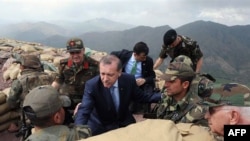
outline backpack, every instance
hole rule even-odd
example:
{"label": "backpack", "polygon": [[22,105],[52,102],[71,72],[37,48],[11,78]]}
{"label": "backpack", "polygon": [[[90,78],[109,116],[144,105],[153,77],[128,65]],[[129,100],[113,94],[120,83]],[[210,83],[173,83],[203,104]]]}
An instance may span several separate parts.
{"label": "backpack", "polygon": [[22,92],[21,99],[25,99],[24,98],[29,92],[29,91],[38,86],[45,85],[51,85],[52,81],[53,83],[54,78],[55,77],[44,72],[33,72],[31,73],[25,74],[20,76],[18,79],[20,82],[22,86]]}

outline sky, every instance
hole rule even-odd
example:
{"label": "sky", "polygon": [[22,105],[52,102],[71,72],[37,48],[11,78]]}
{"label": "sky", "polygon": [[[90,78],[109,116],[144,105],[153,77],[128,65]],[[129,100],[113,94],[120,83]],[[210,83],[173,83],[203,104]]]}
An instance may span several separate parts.
{"label": "sky", "polygon": [[142,25],[154,27],[164,25],[168,25],[174,28],[199,20],[210,21],[230,26],[235,25],[246,25],[250,24],[250,0],[0,0],[0,13],[1,21],[6,23],[11,22],[11,23],[26,22],[34,22],[43,21],[47,22],[54,21],[63,21],[82,22],[99,18],[103,18],[122,23],[134,25]]}

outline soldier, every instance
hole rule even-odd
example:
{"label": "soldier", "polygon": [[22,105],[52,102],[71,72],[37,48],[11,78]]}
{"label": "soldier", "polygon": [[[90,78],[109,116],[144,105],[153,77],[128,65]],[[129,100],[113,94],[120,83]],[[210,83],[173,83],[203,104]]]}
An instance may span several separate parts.
{"label": "soldier", "polygon": [[89,137],[91,133],[90,129],[85,125],[81,125],[70,128],[64,125],[62,125],[64,121],[65,113],[62,107],[70,105],[70,99],[62,95],[60,96],[59,92],[54,88],[50,85],[42,85],[44,86],[39,86],[30,91],[25,98],[23,105],[23,110],[25,114],[34,126],[34,133],[29,136],[27,140],[30,141],[40,141],[47,140],[54,141],[58,140],[63,141],[73,141]]}
{"label": "soldier", "polygon": [[[216,81],[210,74],[204,73],[196,73],[195,77],[192,81],[190,89],[190,92],[191,90],[193,94],[198,94],[201,98],[205,98],[210,96],[212,94],[213,86],[214,82]],[[183,62],[188,65],[192,67],[193,67],[193,64],[191,60],[188,56],[183,55],[179,55],[172,61],[175,62]]]}
{"label": "soldier", "polygon": [[157,113],[157,118],[162,119],[166,119],[174,121],[176,123],[182,122],[185,123],[195,123],[207,126],[207,123],[204,117],[207,107],[202,105],[197,105],[197,103],[202,102],[202,99],[196,94],[192,94],[192,91],[190,91],[190,86],[195,74],[191,67],[188,65],[182,62],[174,62],[170,63],[165,73],[159,77],[164,80],[165,80],[165,87],[163,90],[163,94],[162,99],[159,104],[158,106]]}
{"label": "soldier", "polygon": [[188,37],[180,35],[177,35],[176,31],[173,29],[169,29],[165,34],[163,38],[163,43],[161,51],[159,55],[159,57],[156,61],[154,65],[154,69],[158,68],[163,62],[165,58],[169,55],[170,56],[172,60],[169,62],[172,62],[174,58],[175,58],[180,55],[185,55],[191,58],[192,61],[194,65],[193,66],[194,71],[198,73],[200,70],[202,65],[203,59],[202,60],[203,54],[200,49],[199,46],[196,41],[193,40]]}
{"label": "soldier", "polygon": [[[98,67],[98,62],[88,57],[84,54],[85,52],[85,48],[82,40],[78,38],[72,38],[67,41],[66,48],[67,46],[67,50],[70,54],[70,58],[64,59],[60,61],[60,65],[58,69],[59,70],[59,74],[58,76],[52,84],[52,86],[59,90],[60,93],[68,95],[72,101],[72,105],[69,109],[71,114],[73,115],[73,111],[77,104],[80,103],[83,95],[85,84],[86,81],[95,76],[99,74]],[[71,118],[69,122],[73,122]]]}
{"label": "soldier", "polygon": [[212,132],[215,133],[217,140],[223,140],[224,130],[224,125],[249,125],[250,123],[249,114],[250,116],[250,90],[247,86],[237,83],[228,83],[216,88],[214,88],[213,93],[208,100],[203,103],[209,105],[209,110],[206,112],[205,117],[208,120],[209,126]]}
{"label": "soldier", "polygon": [[13,81],[11,87],[7,101],[12,108],[15,108],[21,106],[18,104],[22,103],[23,100],[26,94],[32,89],[37,86],[48,84],[50,84],[53,82],[54,78],[48,74],[44,72],[42,64],[37,56],[33,55],[24,55],[26,56],[22,56],[21,59],[16,61],[18,63],[20,63],[21,76],[16,80]]}
{"label": "soldier", "polygon": [[[7,98],[7,103],[13,108],[20,108],[25,97],[29,91],[37,86],[43,85],[50,84],[53,82],[54,78],[53,76],[48,74],[43,71],[43,67],[38,57],[34,55],[24,55],[26,56],[22,56],[15,62],[20,63],[21,76],[17,79],[13,81],[10,90],[9,95]],[[13,126],[15,125],[10,125]]]}

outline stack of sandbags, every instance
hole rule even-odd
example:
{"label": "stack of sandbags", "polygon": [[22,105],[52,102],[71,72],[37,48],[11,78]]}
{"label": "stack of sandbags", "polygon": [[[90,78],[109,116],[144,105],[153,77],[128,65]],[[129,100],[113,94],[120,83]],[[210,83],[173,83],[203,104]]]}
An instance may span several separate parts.
{"label": "stack of sandbags", "polygon": [[19,120],[20,120],[20,115],[17,111],[10,108],[6,101],[7,95],[9,91],[9,88],[6,89],[2,91],[0,91],[0,132],[1,132],[8,129],[11,123],[16,122]]}
{"label": "stack of sandbags", "polygon": [[3,75],[3,79],[6,81],[10,79],[13,80],[17,78],[20,73],[20,64],[16,63],[11,63],[13,64],[9,64],[11,65],[7,68],[8,69],[4,71]]}

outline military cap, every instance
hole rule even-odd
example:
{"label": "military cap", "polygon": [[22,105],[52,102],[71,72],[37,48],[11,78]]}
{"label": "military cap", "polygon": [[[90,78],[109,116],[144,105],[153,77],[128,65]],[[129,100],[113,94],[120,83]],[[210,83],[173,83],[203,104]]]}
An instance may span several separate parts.
{"label": "military cap", "polygon": [[83,41],[81,39],[77,38],[72,38],[68,40],[66,45],[68,53],[69,52],[81,51],[82,48],[83,50],[84,46]]}
{"label": "military cap", "polygon": [[177,34],[175,30],[173,29],[168,30],[164,35],[163,40],[165,46],[167,46],[173,43],[177,37]]}
{"label": "military cap", "polygon": [[21,64],[22,65],[26,67],[37,69],[42,67],[42,64],[39,58],[35,55],[23,55],[25,56],[21,56],[16,62]]}
{"label": "military cap", "polygon": [[246,86],[242,84],[236,83],[227,83],[213,89],[213,93],[207,101],[205,101],[210,107],[226,105],[237,106],[250,106],[250,89]]}
{"label": "military cap", "polygon": [[25,113],[29,119],[41,118],[44,117],[49,116],[57,112],[60,108],[64,107],[68,107],[71,105],[71,101],[70,100],[67,96],[63,95],[60,95],[58,91],[53,87],[50,85],[42,85],[44,86],[39,86],[31,90],[25,97],[23,105],[23,109]]}
{"label": "military cap", "polygon": [[173,61],[174,62],[183,62],[188,65],[192,67],[193,67],[193,62],[192,61],[188,56],[184,55],[180,55],[176,57],[175,57]]}
{"label": "military cap", "polygon": [[169,64],[167,68],[165,73],[160,76],[160,78],[166,81],[172,81],[179,77],[192,77],[190,76],[194,77],[195,75],[195,73],[191,67],[183,62],[173,62]]}

